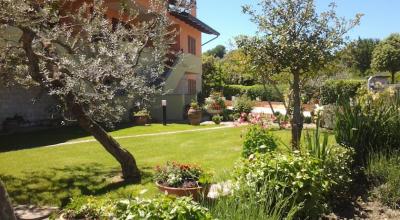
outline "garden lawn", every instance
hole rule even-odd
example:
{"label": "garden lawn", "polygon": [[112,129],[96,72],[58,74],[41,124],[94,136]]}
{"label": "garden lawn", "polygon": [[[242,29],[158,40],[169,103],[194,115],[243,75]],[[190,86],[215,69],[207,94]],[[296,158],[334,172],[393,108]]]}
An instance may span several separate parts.
{"label": "garden lawn", "polygon": [[[0,178],[4,181],[12,199],[18,204],[41,204],[63,206],[68,203],[71,196],[86,195],[118,197],[135,196],[141,194],[146,197],[153,196],[158,193],[151,178],[155,166],[164,164],[168,161],[177,161],[187,163],[196,163],[214,172],[218,181],[229,172],[240,157],[242,140],[241,135],[244,128],[240,128],[226,128],[215,130],[192,131],[185,133],[129,138],[119,140],[120,144],[133,153],[141,170],[144,172],[142,184],[133,185],[121,183],[118,178],[120,169],[117,163],[97,142],[81,143],[50,147],[43,147],[37,146],[33,148],[0,153]],[[110,133],[115,137],[162,132],[207,128],[211,127],[194,127],[186,125],[173,125],[165,127],[158,125],[129,128]],[[36,142],[38,137],[57,140],[59,136],[66,135],[63,129],[51,131],[49,136],[40,132],[32,139]],[[285,144],[289,145],[290,131],[276,131],[275,133]],[[14,142],[31,141],[24,134],[17,139],[7,141]]]}

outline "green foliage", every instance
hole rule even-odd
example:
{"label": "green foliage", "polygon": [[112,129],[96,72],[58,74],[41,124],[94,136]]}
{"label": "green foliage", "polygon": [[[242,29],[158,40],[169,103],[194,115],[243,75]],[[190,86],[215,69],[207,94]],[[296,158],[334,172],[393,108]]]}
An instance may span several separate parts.
{"label": "green foliage", "polygon": [[335,132],[337,142],[355,149],[357,163],[362,165],[366,162],[369,152],[380,151],[386,151],[399,149],[400,143],[399,135],[400,127],[400,96],[392,90],[388,90],[384,92],[376,94],[367,92],[351,102],[344,102],[338,110],[336,114],[336,125]]}
{"label": "green foliage", "polygon": [[166,219],[171,220],[182,220],[186,219],[199,220],[210,220],[212,219],[211,215],[207,209],[202,207],[198,204],[191,200],[191,198],[174,198],[162,197],[146,200],[137,198],[114,201],[111,200],[105,201],[92,197],[82,197],[72,201],[63,212],[70,219],[110,219],[143,219],[162,220]]}
{"label": "green foliage", "polygon": [[202,68],[203,72],[202,77],[202,92],[200,95],[200,100],[203,100],[207,97],[213,92],[211,91],[221,91],[223,87],[224,83],[223,73],[221,67],[221,60],[212,56],[203,56],[202,59]]}
{"label": "green foliage", "polygon": [[212,49],[209,50],[204,53],[204,55],[208,56],[212,56],[216,58],[221,58],[221,59],[225,56],[226,52],[226,50],[225,46],[221,45],[218,45]]}
{"label": "green foliage", "polygon": [[392,83],[394,83],[395,77],[395,73],[399,71],[400,71],[400,34],[393,34],[389,36],[389,37],[378,44],[373,53],[372,67],[377,70],[380,71],[386,71],[391,73],[392,75]]}
{"label": "green foliage", "polygon": [[256,125],[252,126],[248,129],[244,139],[243,146],[242,157],[247,158],[251,155],[257,153],[266,153],[275,150],[277,147],[277,140],[275,136],[268,130],[260,126]]}
{"label": "green foliage", "polygon": [[292,154],[283,154],[275,152],[264,154],[259,154],[250,160],[245,160],[242,166],[238,167],[236,180],[238,185],[246,187],[250,190],[249,194],[257,195],[259,202],[262,202],[264,198],[269,198],[265,195],[261,194],[260,189],[267,186],[275,188],[277,192],[280,192],[279,198],[284,198],[293,197],[296,204],[305,204],[301,212],[300,216],[314,219],[320,216],[327,208],[325,196],[329,191],[334,182],[328,174],[324,171],[320,160],[312,157],[303,157],[296,153]]}
{"label": "green foliage", "polygon": [[254,102],[249,98],[245,95],[243,95],[241,96],[236,98],[233,104],[233,108],[234,112],[239,114],[244,113],[249,114],[252,110],[254,106]]}
{"label": "green foliage", "polygon": [[89,219],[87,220],[103,219],[111,213],[113,209],[113,207],[110,200],[96,198],[92,196],[85,197],[81,197],[73,198],[69,204],[65,208],[63,211],[65,219]]}
{"label": "green foliage", "polygon": [[191,108],[198,110],[199,109],[199,105],[197,101],[193,100],[192,101],[190,105]]}
{"label": "green foliage", "polygon": [[219,125],[223,119],[223,116],[218,115],[214,115],[212,118],[212,120],[215,124]]}
{"label": "green foliage", "polygon": [[295,219],[295,216],[301,208],[301,204],[295,204],[293,196],[286,197],[282,198],[283,192],[275,190],[273,186],[267,184],[260,187],[259,192],[265,197],[261,198],[256,194],[255,195],[254,190],[246,185],[242,185],[238,188],[234,190],[233,195],[218,198],[218,200],[214,203],[209,205],[209,209],[213,216],[219,219],[240,220],[253,220],[257,219],[270,220],[283,220],[281,219],[290,220]]}
{"label": "green foliage", "polygon": [[358,89],[362,87],[364,81],[352,80],[327,80],[321,88],[321,92],[320,97],[321,104],[326,105],[331,104],[335,104],[344,100],[348,100],[347,101],[351,98],[355,98],[357,94]]}
{"label": "green foliage", "polygon": [[[265,90],[263,85],[246,86],[238,85],[226,85],[224,88],[224,95],[229,99],[233,96],[243,95],[247,95],[249,97],[253,100],[255,100],[259,98],[263,101],[273,101],[284,102],[283,97],[281,97],[279,93],[270,85],[266,85],[266,86]],[[278,85],[278,90],[283,91],[287,90],[287,86],[285,85]]]}
{"label": "green foliage", "polygon": [[154,180],[158,183],[164,186],[172,187],[185,188],[192,188],[199,187],[200,183],[199,181],[202,176],[207,174],[201,168],[196,165],[190,164],[181,164],[174,162],[168,162],[164,167],[156,166],[156,171],[154,176]]}
{"label": "green foliage", "polygon": [[342,59],[345,63],[345,65],[355,72],[361,76],[366,76],[370,72],[373,52],[376,47],[379,43],[379,40],[375,39],[363,39],[359,38],[359,39],[352,42],[347,46],[343,52]]}
{"label": "green foliage", "polygon": [[387,153],[377,152],[373,153],[369,156],[368,161],[368,165],[366,171],[371,182],[376,186],[378,186],[375,193],[380,200],[386,205],[394,209],[399,209],[400,207],[400,151],[392,151]]}
{"label": "green foliage", "polygon": [[307,124],[312,124],[313,121],[311,116],[305,116],[304,119],[304,123]]}
{"label": "green foliage", "polygon": [[146,109],[142,109],[144,110],[141,110],[137,112],[134,113],[134,116],[139,117],[150,117],[150,114],[148,110]]}

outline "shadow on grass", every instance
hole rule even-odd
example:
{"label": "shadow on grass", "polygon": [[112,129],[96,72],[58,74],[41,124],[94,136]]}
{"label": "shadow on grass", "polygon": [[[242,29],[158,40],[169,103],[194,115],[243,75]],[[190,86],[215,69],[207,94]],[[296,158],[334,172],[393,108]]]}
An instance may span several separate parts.
{"label": "shadow on grass", "polygon": [[[46,171],[27,173],[19,177],[8,175],[0,175],[0,179],[5,183],[8,192],[14,203],[21,204],[52,205],[63,207],[70,202],[70,198],[81,195],[87,195],[100,196],[133,185],[122,181],[113,181],[116,176],[120,175],[119,169],[112,169],[106,168],[99,164],[94,163],[80,166],[72,166],[61,168],[54,168]],[[152,179],[152,175],[148,166],[142,169],[142,184],[149,183]],[[130,191],[125,193],[138,193]]]}
{"label": "shadow on grass", "polygon": [[[78,126],[66,126],[62,127],[40,130],[22,133],[18,133],[6,135],[4,134],[0,135],[0,153],[3,152],[26,149],[51,145],[62,143],[70,140],[75,139],[91,136],[91,135]],[[126,123],[117,126],[113,129],[107,129],[108,132],[128,128],[134,125],[130,123]]]}

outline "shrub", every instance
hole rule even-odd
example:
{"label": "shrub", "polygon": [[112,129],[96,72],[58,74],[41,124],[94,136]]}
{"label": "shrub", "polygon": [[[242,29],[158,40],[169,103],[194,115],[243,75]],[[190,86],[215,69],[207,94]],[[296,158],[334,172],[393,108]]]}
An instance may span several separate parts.
{"label": "shrub", "polygon": [[249,127],[244,139],[242,155],[244,158],[248,158],[251,155],[255,153],[264,153],[272,151],[276,149],[278,145],[276,144],[277,140],[272,133],[268,130],[263,128],[263,127],[256,125]]}
{"label": "shrub", "polygon": [[[281,97],[279,93],[277,93],[275,89],[271,85],[267,85],[265,90],[263,85],[246,86],[238,85],[228,85],[224,87],[224,96],[231,100],[232,96],[239,96],[246,95],[252,99],[252,100],[256,100],[259,97],[263,101],[273,101],[284,102],[283,97]],[[283,93],[288,87],[285,85],[278,85],[278,89]]]}
{"label": "shrub", "polygon": [[294,204],[293,201],[294,200],[293,196],[282,198],[283,193],[278,191],[273,187],[269,185],[266,185],[260,188],[259,193],[265,196],[261,200],[253,190],[245,185],[242,185],[235,189],[232,195],[218,198],[218,200],[211,204],[207,204],[213,216],[218,219],[241,220],[253,220],[257,219],[280,220],[284,219],[289,220],[295,219],[295,216],[301,208],[301,204]]}
{"label": "shrub", "polygon": [[174,162],[168,162],[164,167],[156,166],[156,172],[154,178],[156,182],[164,186],[170,187],[187,188],[193,188],[198,187],[201,185],[209,184],[210,181],[209,174],[204,171],[196,165],[190,164],[181,164]]}
{"label": "shrub", "polygon": [[327,211],[331,200],[341,196],[335,193],[348,192],[343,190],[344,186],[348,185],[351,175],[350,165],[352,161],[352,153],[345,148],[341,147],[333,147],[328,158],[324,161],[309,154],[302,155],[297,152],[290,154],[283,154],[279,152],[272,152],[264,154],[257,154],[249,160],[243,160],[242,164],[236,167],[236,185],[241,187],[243,186],[250,190],[247,194],[257,196],[260,202],[264,198],[269,198],[260,190],[264,187],[273,187],[280,194],[279,198],[285,198],[292,197],[295,204],[304,206],[297,215],[301,218],[307,217],[311,219],[316,219],[323,213]]}
{"label": "shrub", "polygon": [[113,211],[113,207],[110,201],[105,199],[101,199],[90,196],[86,197],[79,197],[71,199],[71,202],[67,205],[63,211],[64,218],[69,219],[87,219],[89,220],[102,219],[107,216],[110,216]]}
{"label": "shrub", "polygon": [[325,197],[334,181],[323,171],[320,160],[312,157],[303,157],[298,154],[282,154],[278,152],[263,154],[258,154],[251,160],[244,161],[242,166],[236,171],[238,175],[236,179],[238,187],[243,185],[251,190],[248,194],[256,195],[260,201],[267,196],[260,193],[260,189],[267,186],[274,187],[278,192],[283,193],[278,197],[283,198],[294,196],[296,204],[304,204],[304,208],[300,212],[301,217],[308,217],[313,219],[319,216],[327,209],[327,205]]}
{"label": "shrub", "polygon": [[117,200],[104,200],[92,197],[83,197],[73,200],[66,208],[63,212],[66,219],[86,219],[90,220],[99,219],[150,219],[155,220],[174,219],[178,220],[182,219],[203,220],[210,220],[212,219],[211,215],[207,209],[201,206],[189,198],[171,198],[163,196],[158,198],[145,200],[137,198],[133,199]]}
{"label": "shrub", "polygon": [[361,95],[351,103],[347,102],[343,103],[336,113],[336,124],[335,133],[337,142],[346,146],[354,148],[356,155],[356,161],[358,165],[365,165],[369,152],[380,151],[389,151],[399,149],[400,143],[399,133],[400,129],[400,96],[395,94],[394,91],[389,90],[382,93],[366,93]]}
{"label": "shrub", "polygon": [[248,96],[244,95],[239,97],[234,101],[233,105],[233,109],[235,113],[240,113],[238,114],[244,113],[249,114],[252,110],[254,106],[254,102],[250,99],[249,98]]}
{"label": "shrub", "polygon": [[391,151],[393,152],[386,153],[378,152],[370,154],[367,167],[366,172],[371,182],[377,187],[375,191],[376,196],[386,205],[394,209],[400,209],[400,152],[398,151]]}
{"label": "shrub", "polygon": [[311,116],[307,116],[305,117],[304,118],[304,123],[307,124],[312,124],[313,120],[312,122],[312,117]]}
{"label": "shrub", "polygon": [[351,98],[355,98],[357,94],[358,89],[360,89],[364,83],[364,81],[352,80],[327,80],[321,88],[320,97],[320,101],[322,105],[335,104],[342,100],[348,100]]}
{"label": "shrub", "polygon": [[164,219],[179,220],[189,219],[196,220],[210,220],[212,219],[211,215],[207,209],[202,207],[198,204],[189,198],[176,198],[160,197],[160,198],[148,200],[139,199],[127,200],[122,200],[116,203],[115,214],[116,219],[141,219],[164,220]]}
{"label": "shrub", "polygon": [[223,119],[223,116],[218,115],[214,115],[212,118],[212,120],[215,124],[219,125]]}

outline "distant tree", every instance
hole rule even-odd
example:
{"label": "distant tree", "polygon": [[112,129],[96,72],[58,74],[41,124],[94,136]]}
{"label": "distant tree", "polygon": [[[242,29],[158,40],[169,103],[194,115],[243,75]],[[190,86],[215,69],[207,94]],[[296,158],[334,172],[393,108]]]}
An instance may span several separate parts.
{"label": "distant tree", "polygon": [[3,0],[0,4],[0,28],[4,30],[15,31],[11,34],[0,34],[0,47],[1,79],[8,81],[15,80],[21,84],[30,81],[30,85],[36,85],[58,100],[61,108],[73,116],[80,126],[91,134],[121,165],[123,179],[131,181],[140,181],[141,175],[133,155],[125,149],[103,129],[102,124],[112,125],[121,120],[129,103],[146,103],[162,88],[158,83],[163,72],[165,59],[171,40],[176,36],[171,36],[170,24],[167,15],[167,9],[164,5],[165,1],[159,3],[152,1],[155,5],[151,16],[147,16],[147,20],[137,20],[139,7],[121,5],[121,15],[113,19],[104,16],[107,12],[106,1],[96,0],[88,1],[77,10],[71,11],[71,1],[57,0],[47,1]]}
{"label": "distant tree", "polygon": [[249,85],[253,85],[255,82],[253,75],[252,68],[250,64],[250,60],[248,55],[241,49],[236,49],[227,53],[221,61],[222,69],[224,76],[224,80],[226,84],[234,84]]}
{"label": "distant tree", "polygon": [[359,38],[359,39],[352,42],[348,45],[344,51],[344,61],[348,67],[355,71],[362,76],[366,75],[367,71],[371,69],[372,58],[373,52],[375,48],[379,43],[379,40],[375,39],[363,39]]}
{"label": "distant tree", "polygon": [[389,37],[378,44],[373,52],[372,67],[378,71],[386,71],[391,73],[392,79],[392,83],[395,84],[395,76],[396,72],[400,71],[400,34],[393,34],[389,36]]}
{"label": "distant tree", "polygon": [[217,57],[222,59],[225,56],[226,52],[226,47],[222,45],[219,45],[214,48],[209,50],[204,53],[205,55],[210,56]]}
{"label": "distant tree", "polygon": [[250,6],[243,6],[243,11],[251,16],[251,20],[257,24],[264,43],[259,52],[265,58],[274,74],[279,74],[282,72],[286,72],[290,73],[292,79],[290,85],[292,93],[293,116],[291,121],[292,129],[292,145],[294,149],[299,149],[301,134],[303,126],[303,119],[301,109],[301,77],[310,73],[318,73],[327,63],[333,59],[335,50],[336,52],[344,42],[343,36],[352,28],[359,23],[361,15],[357,15],[355,20],[348,22],[341,18],[338,18],[335,11],[336,5],[332,3],[329,11],[318,14],[315,7],[314,0],[260,0],[257,8],[255,9]]}
{"label": "distant tree", "polygon": [[203,55],[202,60],[202,67],[203,71],[202,78],[202,94],[201,94],[203,98],[208,97],[212,91],[222,91],[224,83],[224,80],[221,65],[221,61],[220,59],[213,56],[209,56]]}

